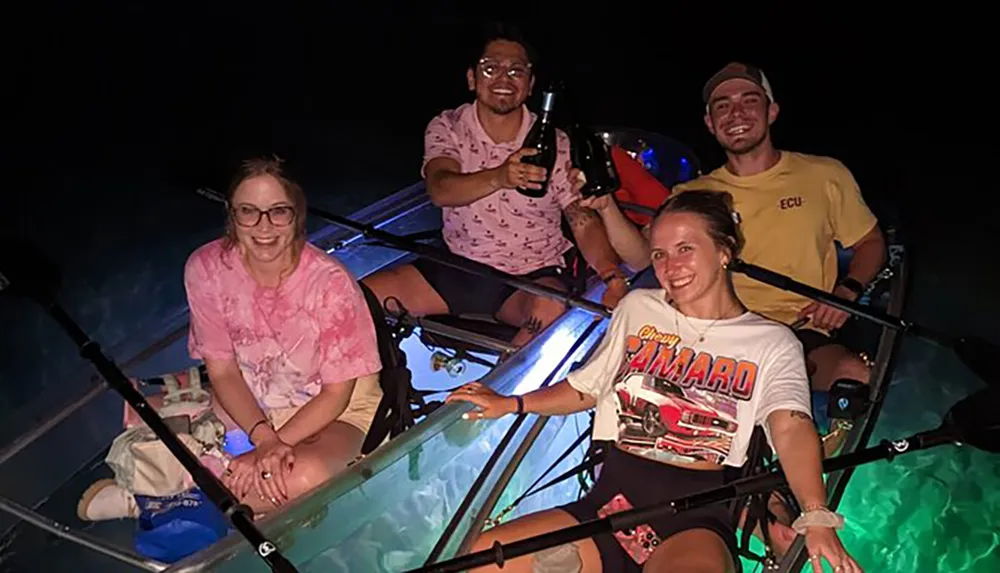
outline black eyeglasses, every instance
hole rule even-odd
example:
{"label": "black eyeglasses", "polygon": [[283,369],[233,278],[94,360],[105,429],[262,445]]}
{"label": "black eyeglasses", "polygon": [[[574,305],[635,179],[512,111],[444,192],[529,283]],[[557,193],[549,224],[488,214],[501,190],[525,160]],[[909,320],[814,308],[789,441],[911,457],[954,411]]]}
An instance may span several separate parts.
{"label": "black eyeglasses", "polygon": [[235,222],[239,225],[245,227],[253,227],[259,224],[265,214],[272,226],[283,227],[290,225],[295,219],[295,211],[294,207],[287,205],[277,205],[266,210],[262,210],[253,205],[241,204],[231,209]]}

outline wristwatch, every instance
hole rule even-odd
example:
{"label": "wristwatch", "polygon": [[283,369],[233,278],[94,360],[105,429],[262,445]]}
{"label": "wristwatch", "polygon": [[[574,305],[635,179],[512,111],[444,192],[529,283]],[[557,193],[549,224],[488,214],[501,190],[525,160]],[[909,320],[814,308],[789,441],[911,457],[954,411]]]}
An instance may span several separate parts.
{"label": "wristwatch", "polygon": [[848,277],[838,282],[838,286],[842,286],[855,293],[856,296],[859,297],[863,294],[864,290],[864,286],[858,281],[850,277]]}

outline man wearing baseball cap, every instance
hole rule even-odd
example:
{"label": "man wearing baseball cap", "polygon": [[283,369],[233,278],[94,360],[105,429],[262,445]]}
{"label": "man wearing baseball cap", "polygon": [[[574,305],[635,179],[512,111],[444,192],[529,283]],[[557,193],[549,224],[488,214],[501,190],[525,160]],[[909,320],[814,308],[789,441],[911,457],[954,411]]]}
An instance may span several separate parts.
{"label": "man wearing baseball cap", "polygon": [[[705,124],[727,154],[726,164],[703,176],[675,187],[675,193],[690,189],[712,189],[731,193],[746,241],[743,259],[854,302],[885,263],[886,246],[876,218],[864,201],[857,183],[845,165],[836,159],[777,149],[771,138],[770,127],[778,117],[779,107],[768,79],[758,67],[734,62],[723,67],[707,81],[702,91]],[[861,358],[830,336],[849,318],[847,313],[736,273],[733,278],[739,297],[751,310],[794,327],[804,347],[814,390],[827,390],[840,378],[868,383],[869,369]],[[845,278],[837,283],[837,253],[834,240],[855,251]]]}

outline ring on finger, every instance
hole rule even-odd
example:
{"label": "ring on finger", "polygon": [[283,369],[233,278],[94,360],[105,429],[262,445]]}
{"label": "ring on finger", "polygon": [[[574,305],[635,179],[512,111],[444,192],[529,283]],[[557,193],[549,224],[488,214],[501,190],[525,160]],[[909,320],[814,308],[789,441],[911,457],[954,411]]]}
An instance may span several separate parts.
{"label": "ring on finger", "polygon": [[264,470],[266,471],[261,472],[261,478],[265,480],[271,479],[272,475],[273,474],[269,471]]}

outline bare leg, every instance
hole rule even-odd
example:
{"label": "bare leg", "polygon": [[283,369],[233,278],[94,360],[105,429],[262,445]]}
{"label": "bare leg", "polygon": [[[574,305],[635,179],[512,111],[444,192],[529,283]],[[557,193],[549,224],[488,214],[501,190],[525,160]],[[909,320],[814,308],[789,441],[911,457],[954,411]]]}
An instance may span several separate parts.
{"label": "bare leg", "polygon": [[869,384],[870,370],[861,357],[839,344],[830,344],[814,349],[807,358],[810,368],[815,368],[815,372],[811,377],[811,387],[817,391],[828,391],[836,380],[843,378],[853,379],[865,384]]}
{"label": "bare leg", "polygon": [[[413,265],[403,265],[393,268],[379,271],[365,278],[360,281],[372,290],[379,302],[384,306],[387,298],[396,298],[411,315],[418,317],[422,316],[449,313],[448,305]],[[389,310],[396,311],[395,301],[390,303]]]}
{"label": "bare leg", "polygon": [[[573,516],[560,509],[551,509],[522,517],[489,530],[481,534],[469,552],[476,552],[490,548],[495,541],[505,544],[579,524]],[[589,538],[575,542],[578,548],[580,559],[583,565],[581,573],[600,573],[603,567],[596,544]],[[505,562],[502,570],[494,566],[486,566],[469,570],[469,573],[486,573],[490,572],[517,573],[532,573],[534,554],[528,554]]]}
{"label": "bare leg", "polygon": [[645,563],[643,569],[643,573],[730,573],[735,570],[733,559],[724,541],[716,532],[706,529],[690,529],[669,537],[661,544]]}
{"label": "bare leg", "polygon": [[[503,304],[497,314],[499,320],[508,324],[521,327],[511,342],[514,346],[522,346],[530,341],[541,331],[561,316],[566,310],[566,305],[560,301],[546,297],[538,296],[519,290],[509,297]],[[565,291],[565,286],[556,277],[542,277],[534,282],[543,285]]]}
{"label": "bare leg", "polygon": [[[347,468],[347,464],[359,455],[365,436],[361,430],[345,422],[335,421],[322,431],[298,444],[294,449],[295,461],[293,469],[286,481],[290,501],[299,497],[316,487],[321,485]],[[268,500],[263,500],[253,488],[243,499],[255,513],[265,513],[274,510],[276,506]]]}

